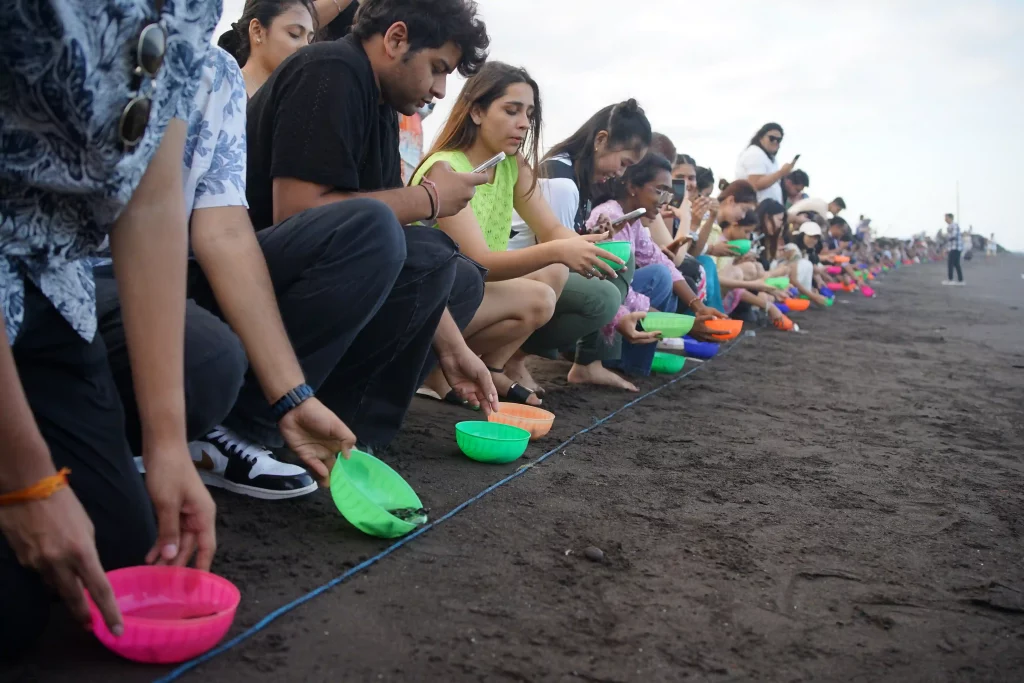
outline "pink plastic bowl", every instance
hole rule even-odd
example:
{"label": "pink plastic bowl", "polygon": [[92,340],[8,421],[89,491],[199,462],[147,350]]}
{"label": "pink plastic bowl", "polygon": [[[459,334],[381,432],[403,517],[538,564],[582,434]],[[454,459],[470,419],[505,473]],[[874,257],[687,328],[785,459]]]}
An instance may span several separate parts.
{"label": "pink plastic bowl", "polygon": [[110,633],[98,609],[90,597],[89,601],[93,630],[100,642],[120,656],[142,663],[165,664],[182,662],[207,652],[221,640],[232,624],[240,598],[240,592],[232,583],[211,573],[189,568],[157,566],[140,566],[111,571],[107,574],[124,620],[124,634],[119,638]]}
{"label": "pink plastic bowl", "polygon": [[861,289],[862,294],[866,297],[869,298],[873,297],[875,294],[874,290],[870,287],[865,285]]}
{"label": "pink plastic bowl", "polygon": [[827,288],[833,291],[845,291],[845,286],[841,283],[826,283]]}
{"label": "pink plastic bowl", "polygon": [[826,270],[829,274],[833,275],[837,275],[842,273],[843,271],[842,267],[838,266],[828,266]]}

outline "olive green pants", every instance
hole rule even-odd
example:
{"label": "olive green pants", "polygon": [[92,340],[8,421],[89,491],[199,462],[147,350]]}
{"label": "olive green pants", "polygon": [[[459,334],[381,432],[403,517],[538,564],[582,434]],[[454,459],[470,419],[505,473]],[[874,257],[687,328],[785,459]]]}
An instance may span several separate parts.
{"label": "olive green pants", "polygon": [[601,332],[602,328],[612,320],[625,299],[635,268],[635,263],[632,256],[623,270],[618,272],[618,278],[609,280],[589,279],[575,273],[571,273],[558,300],[551,320],[532,335],[521,348],[527,353],[553,359],[563,352],[572,354],[576,363],[585,365],[593,362],[618,359],[621,352],[621,338],[616,332],[613,342],[609,343]]}

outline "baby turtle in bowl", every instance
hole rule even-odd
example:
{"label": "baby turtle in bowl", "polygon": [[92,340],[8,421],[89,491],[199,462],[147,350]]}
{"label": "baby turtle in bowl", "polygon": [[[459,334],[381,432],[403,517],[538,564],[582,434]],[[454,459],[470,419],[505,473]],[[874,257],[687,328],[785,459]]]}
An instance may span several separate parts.
{"label": "baby turtle in bowl", "polygon": [[406,522],[417,525],[427,524],[429,509],[423,508],[401,508],[397,509],[387,510],[390,514]]}

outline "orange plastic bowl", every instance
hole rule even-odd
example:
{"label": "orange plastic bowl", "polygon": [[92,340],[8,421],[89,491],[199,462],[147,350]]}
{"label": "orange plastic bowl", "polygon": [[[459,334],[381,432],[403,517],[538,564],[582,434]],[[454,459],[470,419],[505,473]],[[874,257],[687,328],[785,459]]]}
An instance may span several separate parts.
{"label": "orange plastic bowl", "polygon": [[833,256],[833,262],[841,264],[845,264],[850,262],[850,257],[841,255]]}
{"label": "orange plastic bowl", "polygon": [[505,402],[500,402],[498,413],[493,413],[488,417],[489,421],[518,427],[529,432],[531,440],[539,439],[547,435],[552,428],[555,417],[553,413],[534,406]]}
{"label": "orange plastic bowl", "polygon": [[737,320],[731,320],[713,319],[705,322],[706,328],[712,332],[716,340],[727,341],[736,338],[742,330],[743,326],[743,321]]}
{"label": "orange plastic bowl", "polygon": [[810,306],[810,300],[795,298],[793,299],[785,299],[783,302],[790,310],[800,312],[808,310]]}

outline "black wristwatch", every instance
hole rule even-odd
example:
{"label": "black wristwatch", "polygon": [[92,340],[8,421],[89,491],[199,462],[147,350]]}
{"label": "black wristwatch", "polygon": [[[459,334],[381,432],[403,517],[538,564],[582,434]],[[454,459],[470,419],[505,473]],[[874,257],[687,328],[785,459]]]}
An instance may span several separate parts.
{"label": "black wristwatch", "polygon": [[288,392],[274,404],[271,409],[274,420],[279,421],[288,413],[297,407],[302,403],[314,396],[314,391],[308,384],[302,384]]}

